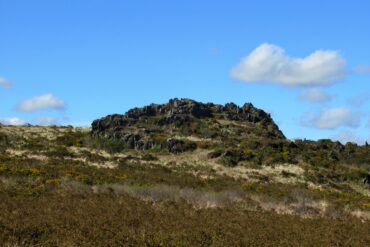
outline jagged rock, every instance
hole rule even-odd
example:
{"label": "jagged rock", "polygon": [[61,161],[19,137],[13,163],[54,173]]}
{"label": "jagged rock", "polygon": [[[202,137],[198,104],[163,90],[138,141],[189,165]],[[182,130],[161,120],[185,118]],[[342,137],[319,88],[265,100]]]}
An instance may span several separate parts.
{"label": "jagged rock", "polygon": [[188,115],[179,115],[171,114],[169,115],[159,119],[156,123],[161,126],[168,125],[172,124],[177,127],[184,126],[189,126],[192,121],[191,117]]}
{"label": "jagged rock", "polygon": [[[240,107],[233,103],[229,103],[223,106],[211,103],[203,103],[188,99],[179,99],[175,98],[170,100],[167,104],[153,104],[140,108],[133,108],[123,115],[115,114],[96,120],[92,124],[92,135],[120,141],[126,144],[128,148],[137,149],[149,149],[157,145],[163,146],[163,142],[158,142],[158,138],[153,137],[154,132],[169,138],[185,129],[186,133],[199,134],[199,136],[208,138],[210,132],[212,138],[217,137],[223,138],[228,135],[227,130],[211,129],[202,130],[197,128],[209,124],[208,119],[212,123],[216,123],[214,119],[222,119],[232,121],[237,121],[252,124],[258,124],[258,130],[254,135],[259,135],[264,138],[275,138],[286,139],[272,119],[271,116],[262,110],[255,108],[251,103],[247,103]],[[186,149],[193,149],[194,145],[188,146],[179,141],[174,142],[170,142],[169,150],[176,152]],[[247,131],[241,127],[237,127],[240,129],[233,131],[240,132]],[[237,137],[242,138],[243,134]]]}
{"label": "jagged rock", "polygon": [[129,120],[124,117],[126,116],[122,115],[115,114],[113,115],[109,115],[105,117],[98,120],[95,120],[92,124],[92,132],[97,135],[102,133],[107,129],[117,126],[124,127],[129,125]]}
{"label": "jagged rock", "polygon": [[[101,132],[108,128],[115,126],[128,126],[136,124],[139,119],[157,116],[162,116],[158,121],[158,124],[163,125],[175,123],[179,125],[189,122],[192,117],[200,119],[205,118],[210,118],[215,114],[224,114],[225,119],[240,121],[245,121],[254,123],[261,122],[265,125],[278,130],[278,127],[274,123],[270,115],[263,111],[254,107],[251,103],[247,103],[240,107],[233,103],[228,103],[224,106],[211,103],[206,104],[187,99],[171,99],[169,103],[161,105],[153,104],[140,108],[136,108],[129,110],[126,114],[122,115],[117,114],[108,116],[98,120],[95,120],[92,124],[93,132],[96,133]],[[280,134],[282,136],[281,131]]]}

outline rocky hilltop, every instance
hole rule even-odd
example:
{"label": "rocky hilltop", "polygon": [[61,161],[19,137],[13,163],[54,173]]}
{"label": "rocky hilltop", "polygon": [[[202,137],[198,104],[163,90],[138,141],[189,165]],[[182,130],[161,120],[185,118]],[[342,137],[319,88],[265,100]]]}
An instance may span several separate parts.
{"label": "rocky hilltop", "polygon": [[252,138],[285,139],[283,134],[268,113],[255,107],[250,103],[246,103],[241,107],[233,103],[228,103],[224,105],[209,103],[203,103],[188,99],[179,99],[175,98],[170,100],[165,104],[153,104],[140,108],[134,108],[122,115],[116,114],[107,116],[97,120],[92,123],[92,135],[103,137],[123,142],[129,148],[141,150],[151,149],[157,146],[166,147],[172,152],[179,152],[197,148],[195,143],[190,141],[185,141],[183,137],[187,137],[191,136],[195,138],[212,139],[226,144],[232,140],[233,142],[247,138]]}

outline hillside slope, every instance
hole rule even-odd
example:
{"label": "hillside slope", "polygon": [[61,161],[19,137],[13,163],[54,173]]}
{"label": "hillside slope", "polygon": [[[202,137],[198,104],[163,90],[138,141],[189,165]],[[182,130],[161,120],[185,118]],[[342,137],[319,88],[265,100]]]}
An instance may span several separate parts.
{"label": "hillside slope", "polygon": [[233,104],[223,106],[176,99],[166,104],[133,109],[122,115],[113,115],[94,121],[91,128],[20,126],[0,126],[0,244],[4,246],[151,246],[155,245],[174,246],[331,246],[335,245],[370,246],[370,147],[350,143],[344,144],[327,140],[311,141],[286,139],[269,115],[249,104],[239,107]]}

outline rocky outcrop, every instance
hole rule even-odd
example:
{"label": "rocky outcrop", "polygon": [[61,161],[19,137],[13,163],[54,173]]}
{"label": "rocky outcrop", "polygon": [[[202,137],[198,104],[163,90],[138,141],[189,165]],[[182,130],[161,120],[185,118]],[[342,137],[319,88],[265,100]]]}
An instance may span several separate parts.
{"label": "rocky outcrop", "polygon": [[[188,99],[175,99],[170,100],[165,104],[153,104],[140,108],[134,108],[122,115],[116,114],[107,116],[97,120],[92,123],[92,135],[104,137],[115,140],[121,141],[126,144],[129,148],[138,149],[149,149],[157,145],[166,146],[170,151],[179,152],[194,149],[194,145],[186,145],[180,141],[159,141],[154,135],[165,133],[166,139],[172,138],[171,134],[182,128],[191,128],[196,123],[209,119],[222,119],[231,121],[242,122],[257,124],[266,131],[265,136],[272,136],[278,138],[285,138],[284,136],[272,119],[270,115],[262,110],[255,108],[251,103],[247,103],[240,107],[233,103],[229,103],[224,105],[219,105],[211,103],[203,103]],[[194,128],[194,133],[198,130]]]}

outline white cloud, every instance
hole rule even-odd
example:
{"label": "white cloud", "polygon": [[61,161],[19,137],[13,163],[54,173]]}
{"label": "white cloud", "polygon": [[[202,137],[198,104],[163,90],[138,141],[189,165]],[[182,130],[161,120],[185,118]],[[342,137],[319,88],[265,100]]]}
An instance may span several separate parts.
{"label": "white cloud", "polygon": [[370,65],[360,65],[356,67],[355,70],[356,73],[361,73],[370,74]]}
{"label": "white cloud", "polygon": [[39,117],[35,119],[35,124],[38,125],[45,126],[56,125],[58,123],[58,119],[53,117]]}
{"label": "white cloud", "polygon": [[12,82],[7,79],[3,77],[0,77],[0,86],[7,88],[10,88],[12,86]]}
{"label": "white cloud", "polygon": [[358,127],[361,122],[361,113],[353,112],[347,108],[336,108],[328,109],[324,108],[319,114],[309,114],[302,119],[302,123],[308,126],[323,129],[333,129],[344,126],[347,127]]}
{"label": "white cloud", "polygon": [[40,95],[24,101],[18,104],[17,106],[17,110],[19,111],[26,112],[30,112],[43,109],[62,109],[65,107],[65,103],[61,100],[55,97],[54,95],[50,94],[46,94],[44,95]]}
{"label": "white cloud", "polygon": [[345,68],[346,62],[336,51],[324,50],[320,50],[316,51],[304,58],[293,58],[286,55],[284,49],[281,48],[275,45],[265,43],[261,45],[254,50],[237,65],[231,70],[231,76],[235,79],[248,82],[270,82],[293,86],[327,85],[345,76]]}
{"label": "white cloud", "polygon": [[302,92],[300,95],[300,99],[302,100],[314,102],[325,102],[331,100],[331,96],[329,95],[325,92],[318,88],[312,88]]}
{"label": "white cloud", "polygon": [[370,140],[370,136],[366,139],[365,137],[357,135],[357,134],[351,131],[342,131],[331,137],[331,139],[339,141],[344,144],[348,142],[353,142],[361,145],[365,144],[365,142]]}
{"label": "white cloud", "polygon": [[22,119],[15,117],[11,117],[13,118],[2,118],[0,119],[0,123],[6,125],[24,125],[25,123],[26,122]]}

